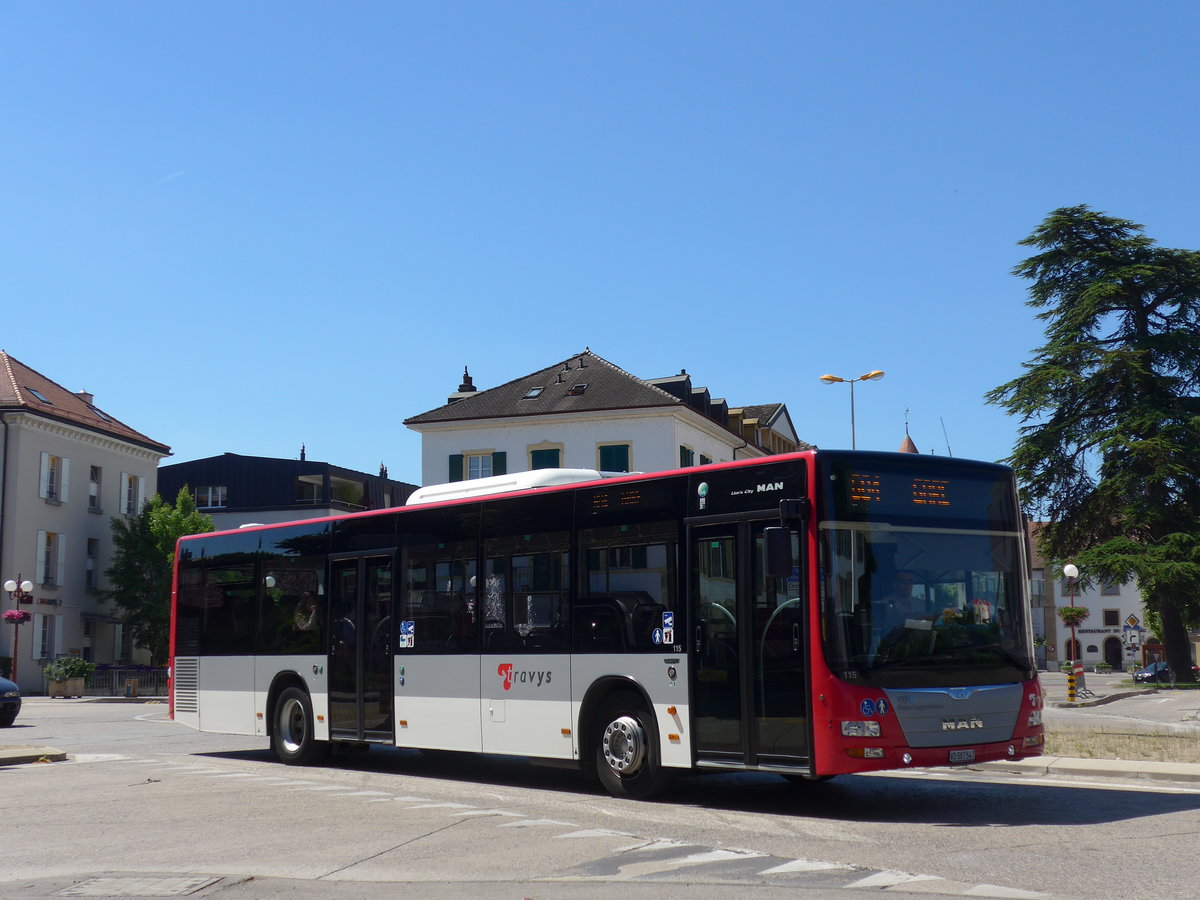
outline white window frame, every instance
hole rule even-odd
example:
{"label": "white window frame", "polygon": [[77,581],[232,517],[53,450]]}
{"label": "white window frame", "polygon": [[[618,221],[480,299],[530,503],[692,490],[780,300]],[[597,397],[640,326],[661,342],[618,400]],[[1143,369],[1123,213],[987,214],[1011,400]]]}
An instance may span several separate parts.
{"label": "white window frame", "polygon": [[42,451],[40,455],[40,465],[39,496],[43,499],[52,502],[65,503],[68,499],[70,462],[69,458],[62,457]]}
{"label": "white window frame", "polygon": [[85,588],[94,589],[98,588],[98,571],[97,566],[100,547],[99,539],[87,539],[85,567]]}
{"label": "white window frame", "polygon": [[135,515],[139,514],[145,501],[145,479],[141,476],[123,472],[121,475],[119,505],[121,513],[125,515]]}
{"label": "white window frame", "polygon": [[98,513],[102,512],[101,495],[101,490],[103,470],[100,466],[93,465],[89,467],[89,494],[88,507],[90,511]]}
{"label": "white window frame", "polygon": [[196,507],[202,509],[224,509],[227,505],[227,485],[207,485],[198,487],[195,491]]}
{"label": "white window frame", "polygon": [[[463,453],[465,480],[473,480],[492,476],[492,451],[481,452]],[[477,472],[472,471],[473,463],[477,463]]]}
{"label": "white window frame", "polygon": [[65,535],[61,533],[39,530],[37,534],[37,575],[39,583],[45,586],[62,586],[65,582]]}
{"label": "white window frame", "polygon": [[60,655],[62,642],[61,615],[35,613],[33,619],[33,626],[34,643],[33,650],[35,659],[53,659]]}

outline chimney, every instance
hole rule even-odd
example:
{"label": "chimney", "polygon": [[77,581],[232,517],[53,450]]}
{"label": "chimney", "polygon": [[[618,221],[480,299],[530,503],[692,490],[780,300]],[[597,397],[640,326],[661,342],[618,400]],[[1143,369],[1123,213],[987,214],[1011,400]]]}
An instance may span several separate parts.
{"label": "chimney", "polygon": [[461,400],[473,393],[477,391],[472,378],[469,374],[466,366],[464,366],[463,380],[456,393],[450,395],[447,399],[447,404],[452,404]]}
{"label": "chimney", "polygon": [[82,390],[75,393],[83,402],[89,405],[94,404],[94,395],[86,390]]}

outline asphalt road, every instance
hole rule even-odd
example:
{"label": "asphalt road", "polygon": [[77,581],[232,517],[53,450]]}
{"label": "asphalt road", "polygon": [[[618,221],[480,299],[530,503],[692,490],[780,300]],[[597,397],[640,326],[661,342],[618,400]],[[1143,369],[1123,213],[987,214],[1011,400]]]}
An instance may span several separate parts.
{"label": "asphalt road", "polygon": [[755,774],[684,777],[664,799],[649,804],[615,800],[570,772],[536,767],[522,760],[376,750],[312,770],[282,767],[255,738],[198,734],[166,720],[163,705],[90,703],[32,698],[4,741],[55,745],[69,753],[69,762],[0,767],[6,803],[6,851],[0,859],[0,895],[16,898],[75,896],[317,897],[395,897],[398,884],[417,885],[422,897],[536,898],[630,897],[829,896],[954,896],[1088,898],[1113,895],[1136,898],[1191,897],[1200,876],[1200,787],[948,771],[844,777],[827,784],[792,786],[773,776]]}

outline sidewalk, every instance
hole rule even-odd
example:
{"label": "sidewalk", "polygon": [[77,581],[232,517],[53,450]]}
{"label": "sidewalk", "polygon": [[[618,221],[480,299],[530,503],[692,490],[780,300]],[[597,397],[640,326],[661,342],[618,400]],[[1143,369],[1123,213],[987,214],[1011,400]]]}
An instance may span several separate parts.
{"label": "sidewalk", "polygon": [[1119,672],[1103,675],[1089,672],[1084,675],[1084,692],[1077,691],[1077,699],[1073,702],[1068,700],[1067,676],[1060,672],[1043,671],[1039,673],[1045,701],[1047,706],[1063,708],[1100,706],[1126,697],[1153,692],[1156,688],[1151,685],[1133,685],[1128,673]]}
{"label": "sidewalk", "polygon": [[[1110,759],[1077,759],[1043,756],[1030,759],[986,763],[977,767],[982,771],[1000,771],[1033,775],[1055,775],[1086,778],[1097,777],[1142,779],[1162,781],[1200,783],[1200,764]],[[1109,674],[1085,673],[1084,682],[1087,693],[1078,693],[1074,702],[1068,700],[1067,676],[1060,672],[1039,672],[1046,706],[1065,709],[1101,706],[1128,697],[1155,692],[1153,685],[1132,685],[1129,673],[1117,672]]]}

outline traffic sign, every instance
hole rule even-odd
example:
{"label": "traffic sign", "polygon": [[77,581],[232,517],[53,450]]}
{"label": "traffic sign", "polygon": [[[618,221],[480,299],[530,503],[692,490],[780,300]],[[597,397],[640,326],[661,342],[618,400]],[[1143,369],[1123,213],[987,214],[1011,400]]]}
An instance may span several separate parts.
{"label": "traffic sign", "polygon": [[1132,628],[1136,628],[1140,623],[1140,621],[1136,615],[1130,614],[1126,620],[1126,624]]}

